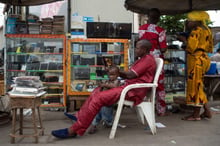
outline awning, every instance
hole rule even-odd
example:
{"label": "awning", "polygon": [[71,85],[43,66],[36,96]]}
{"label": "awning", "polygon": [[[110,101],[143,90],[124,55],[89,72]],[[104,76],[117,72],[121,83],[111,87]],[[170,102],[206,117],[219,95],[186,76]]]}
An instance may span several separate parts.
{"label": "awning", "polygon": [[59,1],[63,1],[61,0],[0,0],[0,3],[3,3],[8,5],[23,6],[29,6],[40,5],[49,3]]}
{"label": "awning", "polygon": [[130,11],[142,14],[146,14],[150,8],[159,8],[162,14],[168,15],[185,13],[190,11],[193,10],[216,10],[220,9],[220,1],[218,0],[125,0],[125,8]]}

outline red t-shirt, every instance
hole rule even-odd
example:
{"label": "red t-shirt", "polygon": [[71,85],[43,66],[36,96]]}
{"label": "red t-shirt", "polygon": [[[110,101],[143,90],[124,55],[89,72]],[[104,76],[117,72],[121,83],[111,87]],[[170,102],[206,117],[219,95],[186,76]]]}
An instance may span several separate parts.
{"label": "red t-shirt", "polygon": [[162,28],[154,24],[145,24],[141,26],[140,25],[139,32],[139,39],[146,39],[150,41],[152,45],[152,47],[150,51],[150,54],[154,55],[154,57],[163,57],[160,55],[162,55],[160,51],[160,48],[167,48],[166,39],[166,31]]}

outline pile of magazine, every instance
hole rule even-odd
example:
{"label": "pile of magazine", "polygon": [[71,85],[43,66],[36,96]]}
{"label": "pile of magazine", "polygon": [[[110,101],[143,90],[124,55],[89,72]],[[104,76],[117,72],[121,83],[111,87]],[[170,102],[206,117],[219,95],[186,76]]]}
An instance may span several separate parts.
{"label": "pile of magazine", "polygon": [[12,89],[11,93],[22,94],[37,94],[43,91],[44,91],[45,87],[43,87],[43,85],[41,81],[39,76],[21,76],[19,77],[15,77],[14,80],[14,84],[12,85],[13,89]]}

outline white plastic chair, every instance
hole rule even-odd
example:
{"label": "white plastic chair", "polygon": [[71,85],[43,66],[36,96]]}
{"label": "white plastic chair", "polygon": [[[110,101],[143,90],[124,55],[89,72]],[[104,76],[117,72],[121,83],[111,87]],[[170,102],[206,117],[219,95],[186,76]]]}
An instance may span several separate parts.
{"label": "white plastic chair", "polygon": [[136,106],[137,108],[137,113],[139,116],[140,121],[141,119],[142,124],[145,124],[145,118],[147,122],[153,135],[157,134],[156,133],[155,116],[155,99],[156,89],[158,85],[158,79],[163,67],[163,60],[160,58],[155,58],[157,66],[155,76],[153,82],[154,83],[147,83],[131,84],[124,88],[122,92],[119,100],[117,109],[112,127],[109,137],[110,139],[114,139],[117,128],[117,127],[122,110],[124,104],[125,105],[130,106],[132,107],[134,103],[131,101],[125,100],[125,96],[128,91],[134,88],[144,88],[148,87],[152,89],[151,90],[148,94],[147,92],[147,97],[150,97],[150,100],[145,100]]}

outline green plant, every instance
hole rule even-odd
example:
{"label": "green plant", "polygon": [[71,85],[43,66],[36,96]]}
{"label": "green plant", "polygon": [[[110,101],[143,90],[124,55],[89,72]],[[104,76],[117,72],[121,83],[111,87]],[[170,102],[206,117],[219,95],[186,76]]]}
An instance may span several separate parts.
{"label": "green plant", "polygon": [[[183,32],[184,30],[185,25],[184,27],[184,25],[187,18],[187,15],[185,14],[178,14],[176,15],[162,15],[158,24],[159,26],[163,27],[166,31],[168,35],[173,35],[179,32]],[[207,22],[207,24],[210,28],[213,24],[213,22],[211,22],[213,21]]]}
{"label": "green plant", "polygon": [[183,32],[184,30],[184,25],[186,18],[186,14],[179,14],[175,15],[162,15],[158,24],[158,25],[162,27],[166,30],[167,34],[171,34],[169,35],[176,34],[178,32]]}

